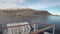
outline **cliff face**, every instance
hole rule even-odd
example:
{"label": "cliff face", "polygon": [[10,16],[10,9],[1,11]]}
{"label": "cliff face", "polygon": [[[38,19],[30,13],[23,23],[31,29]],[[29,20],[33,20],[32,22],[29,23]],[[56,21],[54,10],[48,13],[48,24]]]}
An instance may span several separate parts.
{"label": "cliff face", "polygon": [[42,10],[38,10],[28,9],[23,9],[19,10],[21,9],[17,9],[15,10],[0,10],[0,15],[52,15],[47,11]]}

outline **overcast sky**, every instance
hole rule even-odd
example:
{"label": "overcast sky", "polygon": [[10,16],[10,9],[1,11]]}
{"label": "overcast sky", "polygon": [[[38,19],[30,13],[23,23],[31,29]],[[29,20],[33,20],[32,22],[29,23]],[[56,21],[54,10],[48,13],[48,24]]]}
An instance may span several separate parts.
{"label": "overcast sky", "polygon": [[21,7],[25,8],[29,8],[39,10],[46,10],[53,14],[58,15],[60,15],[60,0],[0,0],[0,8],[2,9],[11,8],[15,8],[20,7],[21,9]]}

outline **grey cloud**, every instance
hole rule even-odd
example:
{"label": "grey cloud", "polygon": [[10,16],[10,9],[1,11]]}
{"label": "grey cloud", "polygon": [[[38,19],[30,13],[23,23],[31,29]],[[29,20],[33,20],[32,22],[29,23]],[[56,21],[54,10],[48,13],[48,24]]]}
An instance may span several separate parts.
{"label": "grey cloud", "polygon": [[26,0],[0,0],[0,8],[6,8],[17,7],[18,6],[17,4],[19,1],[20,4],[24,2]]}

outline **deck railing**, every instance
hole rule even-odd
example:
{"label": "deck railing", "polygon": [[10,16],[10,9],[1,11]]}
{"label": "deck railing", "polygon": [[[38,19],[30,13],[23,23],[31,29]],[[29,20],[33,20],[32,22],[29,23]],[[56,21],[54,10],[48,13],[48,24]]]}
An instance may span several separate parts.
{"label": "deck railing", "polygon": [[[42,23],[34,23],[31,25],[33,27],[33,30],[28,33],[27,31],[25,31],[26,28],[23,28],[24,31],[23,32],[21,31],[20,33],[19,30],[22,30],[20,29],[21,26],[25,27],[25,26],[29,26],[29,24],[24,24],[24,25],[16,25],[16,26],[0,26],[0,29],[2,29],[2,31],[3,33],[2,34],[37,34],[41,32],[44,32],[45,31],[52,28],[53,29],[52,34],[55,34],[55,25],[43,24]],[[37,26],[42,25],[42,26],[48,26],[41,29],[38,29],[39,27]],[[11,31],[8,32],[8,29],[10,29]],[[27,27],[28,28],[28,27]],[[19,28],[19,29],[18,29]],[[11,29],[12,29],[12,30]],[[18,31],[17,31],[18,30]],[[12,31],[12,32],[11,32]],[[22,33],[21,33],[22,32]]]}
{"label": "deck railing", "polygon": [[55,25],[52,25],[45,28],[41,28],[43,29],[37,30],[36,31],[29,33],[32,34],[37,34],[41,32],[45,32],[44,31],[49,29],[52,28],[53,28],[53,33],[51,34],[55,34]]}

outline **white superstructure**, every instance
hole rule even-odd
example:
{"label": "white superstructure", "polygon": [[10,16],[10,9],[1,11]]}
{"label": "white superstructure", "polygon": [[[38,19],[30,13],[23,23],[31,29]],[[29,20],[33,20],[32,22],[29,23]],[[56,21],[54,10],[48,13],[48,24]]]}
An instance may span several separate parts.
{"label": "white superstructure", "polygon": [[24,24],[30,24],[27,22],[22,22],[18,23],[14,23],[5,25],[8,26],[14,26],[21,25],[25,25],[25,26],[21,26],[17,27],[7,28],[7,34],[28,34],[30,31],[31,30],[30,25],[26,25]]}

